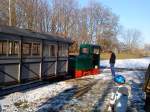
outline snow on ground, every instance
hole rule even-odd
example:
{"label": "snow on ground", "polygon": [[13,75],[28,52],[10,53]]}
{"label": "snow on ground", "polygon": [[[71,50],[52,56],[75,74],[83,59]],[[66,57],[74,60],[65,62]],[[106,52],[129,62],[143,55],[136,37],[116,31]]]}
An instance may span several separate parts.
{"label": "snow on ground", "polygon": [[[126,79],[126,86],[127,86],[129,90],[129,94],[128,107],[127,112],[146,112],[144,111],[145,99],[145,95],[142,89],[144,81],[145,72],[141,71],[122,71],[120,72],[116,72],[116,75],[123,75]],[[103,70],[104,74],[108,74],[112,71],[110,69],[107,69]],[[107,96],[109,97],[106,98],[106,102],[104,102],[104,105],[106,105],[109,101],[110,92]],[[103,106],[102,108],[104,108]]]}
{"label": "snow on ground", "polygon": [[[150,57],[146,58],[134,59],[117,59],[116,62],[115,67],[120,68],[148,68],[148,66],[150,63]],[[101,62],[100,60],[100,65],[103,66],[109,67],[110,65],[109,64],[109,60],[102,60]]]}
{"label": "snow on ground", "polygon": [[128,103],[129,107],[129,110],[133,112],[144,112],[144,107],[145,103],[144,98],[145,100],[145,95],[142,89],[144,81],[144,78],[145,72],[141,71],[124,71],[126,72],[119,73],[117,74],[121,74],[126,77],[127,85],[128,83],[131,88],[129,99],[129,105]]}
{"label": "snow on ground", "polygon": [[[75,90],[73,89],[76,85],[73,83],[72,82],[74,81],[60,81],[62,82],[57,82],[52,84],[44,85],[37,88],[25,91],[17,92],[11,94],[4,97],[0,98],[0,104],[3,111],[4,112],[15,112],[13,111],[20,112],[33,112],[35,111],[44,112],[46,108],[46,110],[52,108],[50,109],[58,110],[62,105],[66,104],[67,100],[73,96],[73,92],[72,92],[69,90]],[[86,76],[79,79],[87,79],[85,78],[94,79],[100,79],[104,80],[111,79],[109,78],[102,74],[103,75],[96,75]],[[50,104],[50,106],[48,102],[52,102]],[[69,94],[67,91],[70,91]]]}
{"label": "snow on ground", "polygon": [[[9,112],[13,112],[15,110],[19,112],[22,110],[18,110],[17,106],[23,106],[24,108],[24,104],[27,108],[28,107],[28,105],[30,109],[29,103],[31,104],[32,103],[37,103],[37,105],[43,101],[41,100],[45,100],[45,99],[54,97],[58,94],[67,89],[72,88],[72,85],[66,83],[62,81],[63,82],[53,83],[55,84],[46,85],[42,87],[39,87],[35,89],[27,91],[17,92],[11,94],[6,96],[5,97],[0,99],[0,103],[4,111]],[[33,109],[31,109],[27,110],[29,111]]]}
{"label": "snow on ground", "polygon": [[[78,79],[74,79],[57,82],[54,83],[41,86],[40,87],[25,91],[17,92],[11,94],[0,98],[0,104],[2,108],[2,112],[49,112],[81,112],[91,112],[100,111],[102,112],[108,103],[109,99],[110,92],[113,87],[111,73],[110,74],[110,69],[105,69],[102,74],[82,77]],[[142,71],[120,71],[115,74],[121,74],[125,76],[126,77],[127,85],[131,87],[128,105],[128,112],[144,112],[143,107],[144,109],[144,100],[145,96],[143,91],[142,90],[142,86],[144,79],[144,72]],[[100,81],[90,88],[92,89],[88,91],[79,98],[77,98],[73,97],[75,92],[76,88],[80,86],[84,86],[87,83],[92,80],[96,80],[98,79]],[[130,62],[131,64],[127,63],[130,65],[134,63],[138,63],[138,68],[140,64],[142,67],[146,67],[149,61],[150,60],[139,59],[134,61],[124,60],[120,60],[120,65],[124,65],[124,63]],[[103,63],[101,60],[101,64]],[[126,64],[125,65],[127,68]],[[83,79],[88,79],[86,80]]]}
{"label": "snow on ground", "polygon": [[[78,79],[73,79],[59,82],[43,86],[32,90],[20,92],[13,93],[4,97],[0,99],[0,102],[2,106],[3,111],[1,112],[15,112],[13,111],[20,112],[50,112],[84,112],[84,111],[88,112],[92,112],[99,111],[103,112],[109,101],[110,92],[113,86],[111,78],[112,79],[109,68],[107,71],[108,72],[97,75],[86,76]],[[139,71],[123,71],[116,74],[121,74],[125,76],[127,80],[127,84],[131,87],[131,91],[128,104],[128,112],[144,112],[143,108],[144,106],[144,93],[143,93],[141,88],[143,83],[144,77],[144,73]],[[85,85],[85,80],[81,80],[83,79],[94,80],[100,79],[98,83],[92,87],[92,89],[82,96],[83,97],[77,98],[73,97],[74,93],[74,86],[75,88],[77,84],[81,86]],[[81,83],[79,82],[84,81]],[[76,82],[78,83],[73,83]]]}

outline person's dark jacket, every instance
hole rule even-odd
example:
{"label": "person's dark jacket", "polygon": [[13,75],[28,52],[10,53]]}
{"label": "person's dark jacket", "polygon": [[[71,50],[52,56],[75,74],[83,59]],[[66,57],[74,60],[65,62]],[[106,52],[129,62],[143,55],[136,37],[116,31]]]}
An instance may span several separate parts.
{"label": "person's dark jacket", "polygon": [[115,53],[112,52],[111,55],[109,63],[115,64],[116,57]]}

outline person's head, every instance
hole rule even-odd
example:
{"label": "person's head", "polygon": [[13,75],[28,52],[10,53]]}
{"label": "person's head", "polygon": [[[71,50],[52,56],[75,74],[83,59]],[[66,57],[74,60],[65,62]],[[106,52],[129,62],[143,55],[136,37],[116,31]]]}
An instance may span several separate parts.
{"label": "person's head", "polygon": [[124,76],[120,75],[116,75],[114,78],[114,82],[120,85],[123,84],[125,84],[126,81]]}

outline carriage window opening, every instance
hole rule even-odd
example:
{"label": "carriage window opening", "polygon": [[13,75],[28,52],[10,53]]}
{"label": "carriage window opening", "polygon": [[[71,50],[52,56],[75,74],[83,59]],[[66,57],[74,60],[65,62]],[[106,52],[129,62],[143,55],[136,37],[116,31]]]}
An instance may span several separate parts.
{"label": "carriage window opening", "polygon": [[67,45],[64,45],[63,48],[64,54],[63,52],[64,56],[68,56],[68,49]]}
{"label": "carriage window opening", "polygon": [[82,48],[82,53],[87,54],[88,54],[89,50],[88,52],[88,48]]}
{"label": "carriage window opening", "polygon": [[31,55],[31,43],[23,43],[23,47],[22,51],[23,55]]}
{"label": "carriage window opening", "polygon": [[0,56],[3,52],[3,45],[1,40],[0,43]]}
{"label": "carriage window opening", "polygon": [[40,55],[40,43],[33,43],[32,46],[32,55]]}
{"label": "carriage window opening", "polygon": [[55,45],[51,45],[49,46],[50,48],[50,56],[56,56],[56,49]]}
{"label": "carriage window opening", "polygon": [[60,45],[59,46],[59,56],[68,56],[68,50],[67,45],[63,44],[62,44]]}
{"label": "carriage window opening", "polygon": [[11,55],[18,55],[19,53],[19,42],[15,41],[9,41],[8,48],[8,54]]}
{"label": "carriage window opening", "polygon": [[59,45],[59,56],[62,56],[62,45]]}
{"label": "carriage window opening", "polygon": [[14,54],[17,54],[18,56],[19,52],[19,42],[14,42]]}
{"label": "carriage window opening", "polygon": [[9,41],[8,48],[9,48],[8,53],[10,56],[12,54],[13,48],[13,42],[11,41]]}
{"label": "carriage window opening", "polygon": [[0,55],[6,55],[7,53],[7,41],[3,40],[3,42],[1,39],[0,44]]}
{"label": "carriage window opening", "polygon": [[46,44],[44,47],[44,56],[48,57],[49,55],[49,45]]}

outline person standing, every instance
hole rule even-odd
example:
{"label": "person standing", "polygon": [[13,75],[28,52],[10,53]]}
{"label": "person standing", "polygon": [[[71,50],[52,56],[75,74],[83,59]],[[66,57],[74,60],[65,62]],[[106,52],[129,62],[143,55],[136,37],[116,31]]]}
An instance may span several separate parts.
{"label": "person standing", "polygon": [[120,75],[116,75],[114,78],[115,87],[113,87],[110,100],[109,99],[109,103],[108,112],[126,112],[127,108],[128,102],[129,91],[127,86],[126,85],[126,81],[124,76]]}
{"label": "person standing", "polygon": [[113,78],[115,77],[115,71],[114,67],[116,59],[116,56],[114,52],[110,51],[109,51],[111,55],[110,58],[109,62],[111,71]]}

